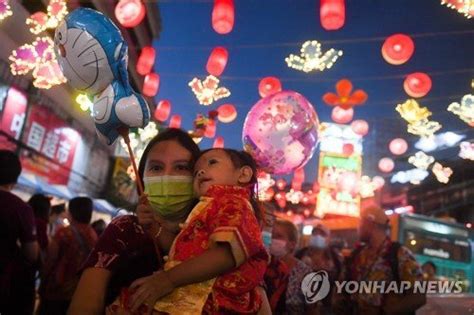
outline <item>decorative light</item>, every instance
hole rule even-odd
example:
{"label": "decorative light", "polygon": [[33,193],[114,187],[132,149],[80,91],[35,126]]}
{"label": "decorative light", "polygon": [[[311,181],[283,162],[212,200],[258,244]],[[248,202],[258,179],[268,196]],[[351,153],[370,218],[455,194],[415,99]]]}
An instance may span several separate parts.
{"label": "decorative light", "polygon": [[26,25],[30,26],[30,31],[34,34],[38,34],[48,29],[55,29],[68,13],[66,2],[65,0],[50,0],[47,9],[47,13],[42,12],[40,11],[33,14],[26,20]]}
{"label": "decorative light", "polygon": [[422,151],[419,151],[415,153],[415,155],[409,157],[408,162],[413,165],[417,168],[423,170],[427,170],[430,165],[435,161],[434,157],[426,154]]}
{"label": "decorative light", "polygon": [[345,20],[345,0],[321,0],[320,5],[320,21],[323,28],[327,30],[337,30],[343,27]]}
{"label": "decorative light", "polygon": [[138,129],[138,133],[140,137],[140,141],[146,143],[153,138],[158,134],[158,131],[156,123],[152,122],[150,122],[144,127],[146,128],[140,128]]}
{"label": "decorative light", "polygon": [[13,13],[9,4],[9,0],[0,0],[0,21],[2,21],[6,18],[12,15]]}
{"label": "decorative light", "polygon": [[408,61],[411,57],[414,51],[414,45],[413,41],[409,36],[402,34],[394,34],[387,38],[384,43],[381,50],[383,58],[385,59],[385,61],[393,65],[400,65]]}
{"label": "decorative light", "polygon": [[365,176],[362,176],[359,182],[360,187],[359,192],[361,198],[367,198],[372,197],[376,194],[374,194],[375,190],[377,190],[378,186],[378,182],[377,184],[374,180],[371,180],[369,176],[363,175]]}
{"label": "decorative light", "polygon": [[201,105],[209,106],[215,101],[227,97],[231,95],[230,91],[225,87],[219,87],[219,79],[212,75],[208,75],[204,81],[197,78],[195,78],[188,84],[191,88],[196,97]]}
{"label": "decorative light", "polygon": [[407,150],[408,149],[408,145],[406,141],[404,139],[400,138],[396,138],[396,139],[391,140],[389,144],[389,149],[392,154],[396,155],[400,155],[404,154]]}
{"label": "decorative light", "polygon": [[85,112],[89,111],[92,113],[93,102],[91,102],[87,95],[83,94],[79,94],[76,98],[76,102],[80,105],[81,110],[85,111]]}
{"label": "decorative light", "polygon": [[452,169],[449,167],[443,167],[440,163],[436,162],[433,167],[432,170],[432,171],[435,175],[438,181],[445,184],[449,182],[450,177],[453,173]]}
{"label": "decorative light", "polygon": [[366,136],[369,130],[369,126],[366,120],[356,120],[351,123],[351,127],[354,132],[355,133],[361,136]]}
{"label": "decorative light", "polygon": [[139,0],[120,0],[117,4],[115,8],[115,16],[119,22],[123,27],[130,28],[136,27],[143,19],[145,17],[146,9],[142,2]]}
{"label": "decorative light", "polygon": [[276,185],[279,190],[283,190],[286,187],[287,183],[284,179],[279,179],[276,181]]}
{"label": "decorative light", "polygon": [[223,72],[227,64],[228,58],[228,52],[226,48],[222,47],[217,47],[212,50],[207,62],[206,69],[210,75],[216,76],[216,77],[220,76]]}
{"label": "decorative light", "polygon": [[400,113],[401,117],[411,124],[419,121],[423,119],[427,119],[432,113],[425,107],[421,107],[417,101],[412,99],[409,99],[402,104],[397,105],[396,110]]}
{"label": "decorative light", "polygon": [[372,180],[372,181],[375,185],[376,186],[376,190],[382,188],[385,184],[385,179],[383,177],[379,176],[374,176]]}
{"label": "decorative light", "polygon": [[234,0],[214,0],[214,4],[212,12],[212,26],[215,31],[219,34],[227,34],[231,32],[233,28],[234,22]]}
{"label": "decorative light", "polygon": [[145,76],[145,77],[142,91],[144,95],[150,97],[154,97],[157,93],[159,88],[160,82],[160,76],[156,73],[150,73]]}
{"label": "decorative light", "polygon": [[431,78],[425,73],[417,72],[408,75],[404,81],[404,89],[407,94],[412,97],[418,98],[426,96],[431,89],[432,85]]}
{"label": "decorative light", "polygon": [[150,73],[153,68],[156,56],[156,52],[154,48],[150,46],[146,46],[142,48],[142,49],[136,65],[137,72],[141,75],[146,75]]}
{"label": "decorative light", "polygon": [[416,148],[425,152],[430,152],[435,150],[439,147],[438,146],[436,142],[436,136],[432,136],[434,137],[421,137],[420,140],[417,141],[414,146]]}
{"label": "decorative light", "polygon": [[213,143],[213,148],[224,148],[224,138],[222,136],[218,136],[218,138],[217,136]]}
{"label": "decorative light", "polygon": [[461,141],[460,148],[459,157],[463,158],[464,159],[474,160],[474,143],[470,143],[466,141],[462,142]]}
{"label": "decorative light", "polygon": [[387,173],[391,172],[394,168],[394,162],[391,158],[385,157],[381,159],[380,158],[378,165],[379,168],[382,172]]}
{"label": "decorative light", "polygon": [[181,116],[176,114],[177,115],[172,115],[170,119],[169,128],[180,128],[181,126]]}
{"label": "decorative light", "polygon": [[259,91],[259,95],[263,98],[267,96],[272,95],[281,91],[282,91],[282,86],[280,81],[278,78],[269,76],[271,77],[266,77],[262,79],[259,83],[258,89]]}
{"label": "decorative light", "polygon": [[171,105],[170,101],[166,100],[161,100],[158,104],[155,110],[154,115],[155,119],[162,122],[167,120],[169,117],[171,109]]}
{"label": "decorative light", "polygon": [[327,104],[331,106],[337,106],[345,110],[352,108],[354,106],[361,105],[367,101],[368,96],[366,92],[360,89],[356,90],[352,93],[353,86],[350,80],[344,79],[338,81],[336,85],[336,94],[330,92],[323,95],[323,101]]}
{"label": "decorative light", "polygon": [[237,111],[234,106],[235,105],[229,104],[224,104],[220,106],[217,109],[218,114],[217,117],[219,121],[225,123],[229,123],[235,120],[237,116]]}
{"label": "decorative light", "polygon": [[214,119],[206,119],[205,131],[204,136],[208,138],[214,138],[216,134],[216,123]]}
{"label": "decorative light", "polygon": [[265,191],[275,185],[275,181],[271,176],[270,174],[264,172],[260,172],[257,177],[259,191]]}
{"label": "decorative light", "polygon": [[435,132],[442,128],[442,125],[438,122],[434,121],[430,121],[427,119],[422,119],[422,120],[409,124],[407,130],[410,133],[423,137],[429,137],[433,136]]}
{"label": "decorative light", "polygon": [[335,122],[341,124],[345,124],[351,121],[353,117],[354,111],[352,108],[346,109],[348,110],[343,109],[338,106],[337,106],[333,108],[331,115],[331,119]]}
{"label": "decorative light", "polygon": [[332,67],[332,66],[343,53],[341,50],[336,50],[332,48],[323,54],[321,50],[321,45],[318,41],[312,40],[314,41],[306,41],[302,46],[300,56],[296,55],[290,54],[285,60],[288,66],[289,67],[300,71],[309,72],[316,70],[323,71]]}
{"label": "decorative light", "polygon": [[290,190],[285,196],[287,201],[288,201],[293,204],[299,204],[302,199],[304,195],[301,191],[295,191],[294,189],[290,189]]}
{"label": "decorative light", "polygon": [[450,104],[447,110],[453,113],[458,116],[462,120],[468,124],[472,127],[474,127],[474,95],[472,94],[465,94],[461,100],[461,103],[454,102]]}
{"label": "decorative light", "polygon": [[409,182],[416,185],[421,183],[429,174],[429,172],[425,170],[416,168],[410,170],[404,171],[400,171],[394,174],[391,178],[390,182],[393,183],[397,183],[405,184]]}
{"label": "decorative light", "polygon": [[464,15],[465,17],[469,19],[473,17],[474,15],[474,1],[472,0],[441,0],[441,5],[445,5],[449,8],[453,9]]}

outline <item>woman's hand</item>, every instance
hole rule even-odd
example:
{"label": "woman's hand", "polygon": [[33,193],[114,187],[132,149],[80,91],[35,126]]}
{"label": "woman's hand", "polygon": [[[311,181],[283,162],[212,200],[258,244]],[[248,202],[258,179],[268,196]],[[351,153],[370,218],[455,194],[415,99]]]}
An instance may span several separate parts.
{"label": "woman's hand", "polygon": [[139,198],[139,203],[136,209],[137,216],[139,224],[145,227],[151,226],[154,222],[154,216],[153,211],[149,203],[147,194],[142,194]]}
{"label": "woman's hand", "polygon": [[147,305],[151,313],[153,311],[154,305],[158,299],[172,292],[175,288],[174,284],[170,280],[165,271],[160,271],[153,274],[153,275],[141,278],[134,281],[131,286],[131,290],[135,290],[131,298],[131,303],[130,303],[132,312],[136,311],[142,304]]}

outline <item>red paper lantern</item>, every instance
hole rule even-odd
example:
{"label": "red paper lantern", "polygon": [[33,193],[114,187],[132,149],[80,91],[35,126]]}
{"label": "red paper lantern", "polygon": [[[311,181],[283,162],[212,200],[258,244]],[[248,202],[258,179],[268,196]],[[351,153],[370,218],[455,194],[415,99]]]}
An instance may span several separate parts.
{"label": "red paper lantern", "polygon": [[181,126],[181,116],[176,114],[177,115],[172,115],[170,120],[169,127],[170,128],[180,128]]}
{"label": "red paper lantern", "polygon": [[216,133],[216,124],[215,120],[209,119],[206,125],[204,136],[208,138],[214,138]]}
{"label": "red paper lantern", "polygon": [[279,190],[283,190],[286,186],[287,184],[285,180],[283,179],[279,179],[276,181],[276,185]]}
{"label": "red paper lantern", "polygon": [[137,71],[140,75],[146,75],[151,72],[152,69],[154,64],[155,60],[156,53],[154,48],[150,46],[144,46],[142,50],[138,59],[136,67]]}
{"label": "red paper lantern", "polygon": [[423,97],[428,94],[432,87],[432,83],[431,78],[425,73],[417,72],[408,75],[404,81],[404,89],[407,94],[412,97],[416,98]]}
{"label": "red paper lantern", "polygon": [[382,55],[386,62],[395,65],[399,65],[404,63],[408,61],[411,57],[414,51],[414,43],[410,37],[406,35],[402,34],[396,34],[387,38],[384,43],[382,47]]}
{"label": "red paper lantern", "polygon": [[167,120],[170,114],[171,108],[171,103],[167,100],[163,100],[159,102],[155,110],[154,115],[155,119],[162,122]]}
{"label": "red paper lantern", "polygon": [[140,0],[120,0],[118,4],[116,5],[115,10],[115,15],[120,24],[124,27],[128,28],[132,28],[137,26],[143,19],[145,15],[146,11],[145,7]]}
{"label": "red paper lantern", "polygon": [[296,191],[297,191],[301,190],[303,182],[304,182],[305,176],[304,168],[299,168],[295,170],[292,181],[292,189]]}
{"label": "red paper lantern", "polygon": [[333,108],[331,116],[332,120],[337,123],[341,124],[345,124],[351,121],[353,117],[354,111],[352,108],[345,110],[338,106],[337,106]]}
{"label": "red paper lantern", "polygon": [[234,23],[234,0],[214,0],[214,4],[212,14],[212,26],[215,31],[219,34],[227,34],[232,31]]}
{"label": "red paper lantern", "polygon": [[394,168],[394,161],[391,159],[387,157],[383,157],[385,158],[380,159],[378,165],[379,169],[383,172],[387,173],[391,172]]}
{"label": "red paper lantern", "polygon": [[263,98],[265,97],[276,93],[282,91],[282,87],[281,83],[279,79],[275,77],[264,77],[260,82],[258,87],[260,96]]}
{"label": "red paper lantern", "polygon": [[408,148],[408,144],[407,143],[404,139],[400,138],[395,138],[397,139],[393,139],[389,144],[389,149],[393,155],[400,155],[405,153],[406,152]]}
{"label": "red paper lantern", "polygon": [[145,76],[143,87],[143,93],[144,95],[149,97],[153,97],[157,94],[159,87],[160,82],[160,78],[158,74],[156,73],[150,73]]}
{"label": "red paper lantern", "polygon": [[228,59],[228,52],[226,48],[222,47],[217,47],[212,50],[207,62],[206,69],[208,72],[210,74],[218,77],[222,74],[226,66]]}
{"label": "red paper lantern", "polygon": [[351,123],[351,127],[354,132],[355,133],[361,136],[363,136],[367,135],[369,128],[367,121],[363,120],[356,120]]}
{"label": "red paper lantern", "polygon": [[323,28],[327,30],[337,30],[344,26],[345,20],[345,0],[320,0],[320,21]]}
{"label": "red paper lantern", "polygon": [[213,147],[214,148],[224,148],[224,141],[223,137],[219,136],[214,140]]}
{"label": "red paper lantern", "polygon": [[237,112],[233,104],[225,104],[220,106],[219,106],[217,110],[218,114],[217,117],[219,121],[225,123],[229,123],[235,120],[237,116]]}

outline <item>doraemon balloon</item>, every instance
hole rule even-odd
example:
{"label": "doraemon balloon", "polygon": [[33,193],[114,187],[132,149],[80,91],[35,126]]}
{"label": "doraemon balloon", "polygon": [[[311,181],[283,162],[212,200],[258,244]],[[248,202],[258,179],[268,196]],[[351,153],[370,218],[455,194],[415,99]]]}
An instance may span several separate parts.
{"label": "doraemon balloon", "polygon": [[129,82],[127,70],[128,56],[128,48],[119,30],[108,17],[97,11],[86,8],[78,8],[66,16],[56,30],[54,39],[57,58],[63,73],[72,87],[86,93],[93,103],[93,117],[99,138],[105,138],[108,144],[112,144],[119,135],[118,128],[143,127],[148,123],[150,116],[149,108],[144,98],[133,90]]}

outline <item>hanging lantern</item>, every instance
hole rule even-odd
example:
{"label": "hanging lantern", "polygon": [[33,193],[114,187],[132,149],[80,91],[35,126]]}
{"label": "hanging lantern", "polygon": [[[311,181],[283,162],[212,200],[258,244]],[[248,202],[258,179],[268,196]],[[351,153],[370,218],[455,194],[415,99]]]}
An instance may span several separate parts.
{"label": "hanging lantern", "polygon": [[214,138],[216,133],[216,124],[215,120],[211,119],[210,118],[207,122],[205,129],[204,136],[208,138]]}
{"label": "hanging lantern", "polygon": [[426,73],[416,72],[408,75],[404,81],[404,89],[407,94],[412,97],[418,98],[423,97],[428,94],[432,87],[432,83],[431,79]]}
{"label": "hanging lantern", "polygon": [[303,181],[304,183],[305,175],[304,168],[299,168],[295,170],[294,175],[292,181],[292,189],[296,191],[300,191],[302,187]]}
{"label": "hanging lantern", "polygon": [[235,105],[229,104],[226,104],[219,106],[217,110],[218,114],[217,117],[219,121],[225,123],[229,123],[235,120],[237,116],[237,111],[234,106]]}
{"label": "hanging lantern", "polygon": [[226,48],[222,47],[217,47],[212,50],[207,62],[206,69],[208,73],[217,77],[221,75],[223,72],[226,66],[228,59],[228,52]]}
{"label": "hanging lantern", "polygon": [[394,162],[392,159],[385,157],[381,159],[380,158],[378,165],[379,169],[383,172],[387,173],[391,172],[394,168]]}
{"label": "hanging lantern", "polygon": [[154,115],[155,119],[162,122],[167,120],[170,114],[171,108],[171,103],[167,100],[163,100],[159,102],[155,110]]}
{"label": "hanging lantern", "polygon": [[347,110],[345,110],[338,106],[337,106],[333,108],[331,116],[332,120],[337,123],[341,124],[345,124],[351,121],[353,117],[354,111],[351,107]]}
{"label": "hanging lantern", "polygon": [[213,147],[214,148],[224,148],[224,141],[223,137],[219,136],[214,140]]}
{"label": "hanging lantern", "polygon": [[400,138],[395,138],[397,139],[393,139],[389,144],[389,148],[391,153],[395,155],[400,155],[404,154],[407,150],[408,149],[408,145],[406,141],[404,139]]}
{"label": "hanging lantern", "polygon": [[169,127],[170,128],[180,128],[181,126],[181,116],[179,115],[172,115],[170,120]]}
{"label": "hanging lantern", "polygon": [[140,75],[146,75],[150,73],[153,67],[155,61],[156,53],[154,48],[150,46],[144,46],[142,50],[138,59],[136,67],[137,71]]}
{"label": "hanging lantern", "polygon": [[154,73],[150,73],[145,76],[145,77],[142,91],[144,95],[149,97],[153,97],[157,94],[159,87],[160,82],[160,78],[158,74]]}
{"label": "hanging lantern", "polygon": [[132,28],[137,26],[142,21],[145,16],[146,8],[140,0],[120,0],[118,4],[116,5],[115,10],[115,15],[120,24],[124,27],[128,28]]}
{"label": "hanging lantern", "polygon": [[279,179],[276,181],[276,185],[279,190],[281,190],[285,189],[285,188],[287,184],[285,180],[283,179]]}
{"label": "hanging lantern", "polygon": [[366,120],[356,120],[351,123],[351,127],[354,132],[355,133],[361,136],[366,136],[369,130],[369,126]]}
{"label": "hanging lantern", "polygon": [[345,20],[345,0],[320,0],[320,21],[323,28],[327,30],[337,30],[344,26]]}
{"label": "hanging lantern", "polygon": [[396,34],[387,38],[384,43],[382,47],[382,55],[386,62],[395,65],[400,65],[408,61],[411,57],[414,51],[414,43],[410,37],[406,35],[402,34]]}
{"label": "hanging lantern", "polygon": [[212,12],[212,26],[215,31],[219,34],[227,34],[232,31],[234,23],[234,0],[214,0],[214,4]]}
{"label": "hanging lantern", "polygon": [[263,98],[265,97],[282,91],[282,87],[281,83],[279,79],[275,77],[264,77],[260,82],[258,87],[260,96]]}

